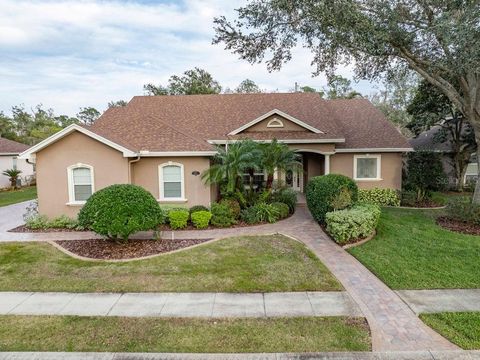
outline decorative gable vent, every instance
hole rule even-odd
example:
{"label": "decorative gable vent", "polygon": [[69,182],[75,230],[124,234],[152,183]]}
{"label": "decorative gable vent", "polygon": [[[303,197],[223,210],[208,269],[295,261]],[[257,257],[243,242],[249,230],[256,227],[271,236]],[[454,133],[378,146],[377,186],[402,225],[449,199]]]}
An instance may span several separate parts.
{"label": "decorative gable vent", "polygon": [[270,120],[267,125],[268,128],[283,128],[284,126],[283,121],[277,118],[274,118]]}

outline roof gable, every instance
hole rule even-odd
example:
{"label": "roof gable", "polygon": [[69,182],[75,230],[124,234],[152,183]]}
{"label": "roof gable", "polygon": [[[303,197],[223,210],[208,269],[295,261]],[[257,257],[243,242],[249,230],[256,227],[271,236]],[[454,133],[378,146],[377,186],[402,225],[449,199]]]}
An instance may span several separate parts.
{"label": "roof gable", "polygon": [[[267,119],[272,116],[277,115],[294,123],[305,129],[318,134],[324,134],[324,132],[286,113],[277,109],[274,109],[260,116],[255,119],[228,133],[228,135],[236,135],[244,131],[258,123]],[[277,126],[271,126],[274,127],[279,127]]]}
{"label": "roof gable", "polygon": [[60,131],[42,141],[36,145],[21,153],[19,158],[29,158],[36,153],[53,143],[76,131],[77,131],[121,152],[122,152],[124,157],[129,157],[136,156],[136,153],[116,143],[85,128],[81,126],[76,124],[72,124]]}

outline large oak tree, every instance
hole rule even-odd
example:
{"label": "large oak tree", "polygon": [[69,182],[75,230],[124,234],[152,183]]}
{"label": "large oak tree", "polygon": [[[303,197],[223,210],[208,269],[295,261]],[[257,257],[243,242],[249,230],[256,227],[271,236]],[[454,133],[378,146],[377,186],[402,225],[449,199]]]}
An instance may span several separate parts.
{"label": "large oak tree", "polygon": [[[215,43],[225,42],[227,48],[250,62],[266,61],[269,69],[278,69],[292,57],[292,49],[300,42],[312,50],[316,73],[325,72],[331,77],[339,64],[354,64],[357,77],[372,80],[409,68],[440,90],[466,118],[475,130],[477,143],[480,143],[480,5],[478,0],[325,0],[321,1],[307,0],[252,0],[245,6],[237,10],[238,19],[230,21],[223,17],[215,18]],[[480,204],[480,182],[477,182],[474,200]]]}

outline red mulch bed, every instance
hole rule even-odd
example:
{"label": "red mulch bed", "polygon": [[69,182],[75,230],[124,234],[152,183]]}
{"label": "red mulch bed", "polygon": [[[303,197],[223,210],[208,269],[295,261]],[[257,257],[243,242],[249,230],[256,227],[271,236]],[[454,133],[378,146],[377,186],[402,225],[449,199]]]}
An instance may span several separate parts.
{"label": "red mulch bed", "polygon": [[166,239],[156,240],[130,240],[126,243],[100,239],[93,239],[89,240],[69,240],[55,241],[55,243],[75,254],[81,256],[94,259],[113,260],[130,259],[163,253],[185,248],[211,240],[212,239],[204,239],[170,240]]}
{"label": "red mulch bed", "polygon": [[80,230],[64,228],[58,228],[38,229],[34,229],[28,228],[25,224],[20,226],[19,226],[12,229],[8,230],[8,232],[19,233],[45,233],[66,232],[72,232],[85,231],[89,231],[87,230]]}
{"label": "red mulch bed", "polygon": [[471,235],[480,235],[480,226],[478,225],[451,219],[447,217],[443,216],[436,219],[436,223],[440,226],[448,230],[455,232]]}

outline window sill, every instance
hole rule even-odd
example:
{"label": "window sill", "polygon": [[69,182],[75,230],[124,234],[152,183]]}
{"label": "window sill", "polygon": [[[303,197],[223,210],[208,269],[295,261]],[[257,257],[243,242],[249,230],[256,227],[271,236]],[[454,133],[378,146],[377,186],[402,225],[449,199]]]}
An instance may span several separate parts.
{"label": "window sill", "polygon": [[160,202],[175,203],[183,203],[188,201],[188,199],[182,198],[163,198],[156,201]]}
{"label": "window sill", "polygon": [[80,202],[67,202],[66,205],[69,206],[81,206],[85,205],[86,202],[84,201]]}
{"label": "window sill", "polygon": [[374,178],[376,179],[370,178],[354,178],[355,181],[383,181],[383,178]]}

